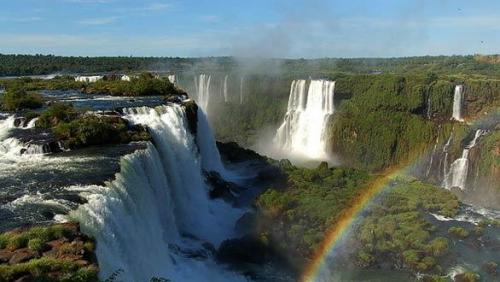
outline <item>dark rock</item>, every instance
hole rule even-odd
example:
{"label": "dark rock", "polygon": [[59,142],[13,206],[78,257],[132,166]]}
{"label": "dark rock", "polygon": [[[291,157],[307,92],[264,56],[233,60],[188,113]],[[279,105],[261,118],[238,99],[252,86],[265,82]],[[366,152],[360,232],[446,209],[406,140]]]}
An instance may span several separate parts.
{"label": "dark rock", "polygon": [[214,171],[210,171],[205,173],[205,177],[206,181],[211,188],[209,194],[211,198],[222,198],[226,200],[235,200],[235,194],[239,192],[237,191],[241,188],[235,184],[231,182],[225,181],[219,173]]}
{"label": "dark rock", "polygon": [[241,234],[249,234],[253,233],[256,229],[257,223],[257,219],[255,213],[251,212],[247,212],[236,221],[235,227],[236,231],[240,233]]}
{"label": "dark rock", "polygon": [[217,253],[217,260],[221,262],[230,263],[251,263],[262,264],[268,261],[270,257],[270,251],[267,246],[263,244],[260,240],[251,236],[246,236],[236,239],[230,239],[223,242],[220,246]]}
{"label": "dark rock", "polygon": [[15,282],[31,282],[36,280],[30,275],[25,275],[15,280]]}
{"label": "dark rock", "polygon": [[229,142],[227,143],[217,142],[217,146],[221,155],[225,161],[236,163],[234,162],[240,162],[252,160],[265,161],[265,158],[254,151],[240,147],[236,142]]}

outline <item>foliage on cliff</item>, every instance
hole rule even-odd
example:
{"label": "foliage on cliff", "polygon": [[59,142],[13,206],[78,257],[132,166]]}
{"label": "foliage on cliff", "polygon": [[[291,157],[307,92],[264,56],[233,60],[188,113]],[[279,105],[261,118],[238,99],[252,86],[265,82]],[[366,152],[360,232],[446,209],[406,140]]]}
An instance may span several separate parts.
{"label": "foliage on cliff", "polygon": [[439,258],[447,253],[449,242],[447,238],[437,236],[435,232],[436,228],[426,218],[426,213],[430,212],[452,217],[457,214],[459,205],[458,199],[448,191],[434,186],[415,181],[400,179],[390,184],[392,187],[380,197],[378,201],[371,206],[368,213],[354,233],[358,242],[357,260],[361,266],[370,266],[387,263],[389,261],[394,265],[414,271],[432,273],[441,271],[438,262]]}
{"label": "foliage on cliff", "polygon": [[271,246],[275,246],[279,250],[304,258],[310,257],[323,239],[325,231],[337,220],[341,217],[343,212],[362,191],[363,186],[370,178],[366,172],[347,168],[330,168],[324,163],[317,168],[313,169],[299,168],[291,166],[286,169],[287,179],[286,184],[280,188],[271,188],[259,197],[257,203],[258,209],[263,215],[259,226],[261,237],[273,240]]}

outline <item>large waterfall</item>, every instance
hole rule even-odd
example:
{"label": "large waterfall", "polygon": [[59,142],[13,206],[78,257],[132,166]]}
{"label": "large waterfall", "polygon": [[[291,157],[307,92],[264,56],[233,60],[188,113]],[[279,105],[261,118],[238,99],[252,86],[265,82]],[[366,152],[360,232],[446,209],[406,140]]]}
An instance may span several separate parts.
{"label": "large waterfall", "polygon": [[210,91],[211,75],[202,74],[198,76],[195,76],[194,80],[196,92],[197,94],[196,98],[197,100],[197,104],[203,109],[205,113],[207,113],[210,97]]}
{"label": "large waterfall", "polygon": [[[456,159],[451,165],[448,171],[446,172],[442,186],[447,189],[451,189],[453,187],[458,187],[462,190],[466,188],[467,179],[469,166],[469,153],[472,148],[476,146],[478,140],[481,136],[485,134],[485,130],[478,129],[475,133],[474,137],[470,143],[465,147],[460,158]],[[445,169],[447,164],[445,162]]]}
{"label": "large waterfall", "polygon": [[233,235],[233,225],[242,212],[219,200],[209,200],[207,186],[204,182],[203,170],[222,170],[222,164],[207,122],[202,112],[198,113],[198,127],[196,139],[187,127],[187,120],[183,107],[175,105],[152,108],[148,107],[125,109],[126,117],[133,123],[146,125],[153,136],[155,146],[150,143],[145,150],[140,150],[123,158],[121,162],[121,172],[116,175],[116,179],[105,186],[78,187],[89,201],[70,215],[81,223],[82,229],[95,237],[97,241],[96,251],[101,271],[100,276],[104,279],[116,271],[123,270],[118,280],[133,281],[148,281],[152,277],[160,277],[178,281],[239,281],[245,279],[215,263],[210,252],[205,246],[209,243],[216,247],[225,239]]}
{"label": "large waterfall", "polygon": [[462,113],[463,101],[463,85],[457,85],[455,88],[454,92],[453,109],[452,119],[459,121],[463,121]]}
{"label": "large waterfall", "polygon": [[296,80],[292,82],[286,115],[283,124],[278,128],[275,140],[282,149],[290,153],[305,157],[311,159],[327,159],[325,133],[326,125],[329,117],[334,111],[334,92],[335,82],[324,80],[314,80],[310,81],[308,91],[306,92],[307,83],[306,80]]}

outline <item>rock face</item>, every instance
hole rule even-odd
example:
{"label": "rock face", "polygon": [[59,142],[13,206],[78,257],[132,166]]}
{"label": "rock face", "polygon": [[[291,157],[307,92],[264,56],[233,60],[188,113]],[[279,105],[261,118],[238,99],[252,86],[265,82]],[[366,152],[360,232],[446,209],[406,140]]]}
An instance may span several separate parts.
{"label": "rock face", "polygon": [[270,252],[269,248],[265,245],[258,239],[251,236],[246,236],[236,239],[230,239],[223,242],[220,246],[217,253],[217,257],[218,261],[226,263],[230,262],[233,263],[249,263],[262,264],[266,262],[270,257]]}
{"label": "rock face", "polygon": [[241,189],[239,186],[231,182],[225,181],[219,173],[215,171],[205,172],[206,181],[211,188],[209,194],[212,199],[217,198],[222,198],[228,201],[233,201],[235,198],[234,194],[237,194],[239,189]]}

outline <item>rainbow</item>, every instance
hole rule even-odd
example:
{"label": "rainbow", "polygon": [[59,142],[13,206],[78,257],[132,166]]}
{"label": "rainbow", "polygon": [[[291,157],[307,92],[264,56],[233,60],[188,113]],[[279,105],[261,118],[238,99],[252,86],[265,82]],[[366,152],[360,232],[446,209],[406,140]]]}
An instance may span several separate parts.
{"label": "rainbow", "polygon": [[[411,166],[409,160],[406,165],[388,170],[373,180],[353,202],[350,208],[344,211],[343,215],[327,230],[325,238],[313,256],[313,258],[302,273],[300,281],[309,282],[318,281],[318,275],[322,266],[325,264],[327,256],[335,254],[342,238],[352,230],[353,224],[359,216],[367,207],[371,201],[388,187],[388,183],[397,176],[405,174],[405,170]],[[473,126],[482,122],[490,117],[496,117],[500,114],[500,110],[494,110],[485,116],[469,121],[467,126]]]}
{"label": "rainbow", "polygon": [[316,281],[319,271],[326,260],[326,257],[334,253],[338,244],[344,236],[349,233],[355,221],[358,217],[365,209],[371,201],[374,198],[382,192],[387,187],[389,182],[397,176],[402,174],[403,169],[392,169],[372,181],[354,201],[350,208],[344,211],[343,215],[331,226],[327,232],[324,240],[315,253],[312,260],[306,268],[301,277],[300,281],[308,282],[311,281]]}

